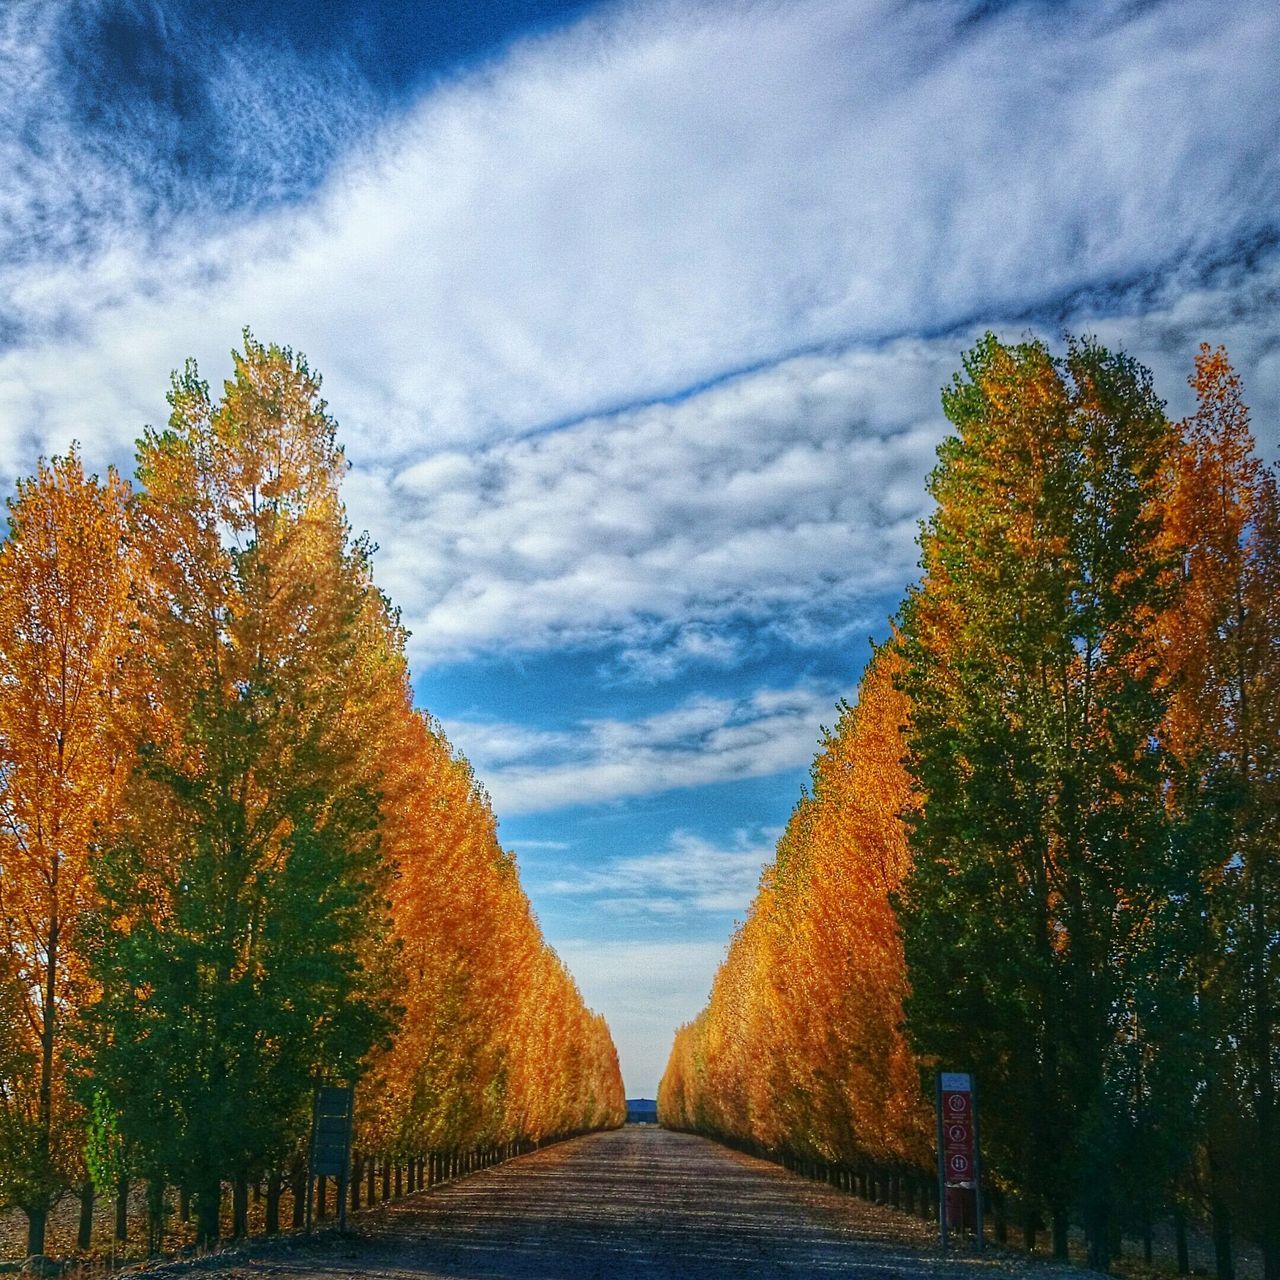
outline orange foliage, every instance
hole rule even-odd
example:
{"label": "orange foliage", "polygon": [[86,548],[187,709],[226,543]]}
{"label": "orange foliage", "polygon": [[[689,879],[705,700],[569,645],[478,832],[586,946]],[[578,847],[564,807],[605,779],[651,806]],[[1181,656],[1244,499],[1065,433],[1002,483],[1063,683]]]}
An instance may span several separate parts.
{"label": "orange foliage", "polygon": [[[28,1210],[33,1254],[40,1252],[49,1203],[83,1173],[84,1127],[64,1084],[66,1028],[90,1003],[96,1053],[85,1088],[111,1088],[105,1047],[136,1043],[111,1018],[183,1016],[186,987],[139,1013],[153,992],[147,983],[91,983],[77,948],[80,916],[96,911],[99,964],[126,964],[109,940],[148,933],[148,963],[180,929],[172,893],[188,891],[180,869],[198,856],[218,899],[210,915],[234,942],[225,963],[250,973],[269,912],[289,913],[296,939],[324,939],[303,903],[267,891],[292,852],[297,825],[332,834],[337,867],[352,867],[351,898],[363,924],[341,928],[355,954],[342,960],[343,1007],[392,1005],[391,1034],[361,1064],[359,1141],[367,1151],[406,1154],[533,1140],[621,1123],[625,1104],[615,1048],[604,1020],[587,1010],[570,975],[543,938],[482,788],[432,719],[413,709],[401,625],[372,580],[366,543],[351,539],[338,489],[347,465],[306,361],[249,336],[217,403],[191,363],[173,382],[170,425],[140,441],[137,496],[112,472],[104,485],[86,477],[74,451],[19,485],[0,559],[0,1200]],[[197,1148],[177,1174],[208,1200],[215,1235],[219,1179],[235,1172],[213,1146]],[[279,1161],[302,1136],[303,1106],[267,1099],[286,1141],[252,1158]],[[354,1074],[368,1038],[353,1021],[350,1041],[324,1041],[327,1068]],[[166,1177],[178,1156],[150,1152],[149,1176]],[[183,1135],[147,1131],[165,1149]],[[314,1021],[337,1022],[332,1001]],[[309,1094],[310,1074],[288,1085]]]}
{"label": "orange foliage", "polygon": [[930,1118],[920,1094],[916,1065],[901,1031],[907,977],[890,897],[908,869],[906,834],[900,815],[912,800],[902,760],[906,704],[893,682],[901,660],[890,647],[877,651],[863,678],[856,707],[846,707],[813,766],[813,793],[797,805],[746,920],[735,936],[702,1015],[679,1031],[659,1091],[659,1114],[666,1125],[700,1129],[778,1150],[834,1161],[871,1160],[885,1164],[924,1165],[929,1157]]}
{"label": "orange foliage", "polygon": [[391,908],[399,945],[395,960],[404,1015],[395,1041],[377,1057],[364,1096],[361,1137],[366,1148],[409,1153],[530,1140],[621,1123],[626,1111],[616,1053],[604,1021],[586,1009],[574,982],[542,937],[519,881],[513,856],[501,848],[488,799],[465,760],[455,754],[437,723],[410,708],[406,688],[396,720],[384,794],[383,852],[394,868]]}
{"label": "orange foliage", "polygon": [[76,930],[91,892],[86,869],[95,844],[110,836],[129,760],[112,722],[132,616],[129,592],[133,559],[127,535],[128,486],[112,471],[103,484],[85,474],[75,450],[40,467],[10,503],[10,534],[0,550],[0,883],[0,932],[16,1006],[7,1018],[11,1075],[0,1081],[0,1198],[23,1206],[33,1218],[33,1238],[51,1199],[78,1174],[80,1148],[64,1078],[67,1024],[86,994]]}

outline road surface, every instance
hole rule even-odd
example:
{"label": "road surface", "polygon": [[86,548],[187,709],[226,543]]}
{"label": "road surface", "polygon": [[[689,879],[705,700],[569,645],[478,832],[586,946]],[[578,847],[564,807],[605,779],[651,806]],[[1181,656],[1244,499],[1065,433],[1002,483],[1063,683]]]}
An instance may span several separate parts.
{"label": "road surface", "polygon": [[994,1280],[997,1272],[1044,1280],[1067,1270],[1016,1259],[939,1257],[930,1225],[887,1208],[872,1205],[698,1137],[636,1126],[566,1142],[452,1183],[369,1210],[355,1219],[355,1237],[306,1245],[250,1247],[232,1263],[207,1259],[199,1269],[200,1280],[497,1280],[752,1280],[779,1277],[856,1277],[860,1280]]}

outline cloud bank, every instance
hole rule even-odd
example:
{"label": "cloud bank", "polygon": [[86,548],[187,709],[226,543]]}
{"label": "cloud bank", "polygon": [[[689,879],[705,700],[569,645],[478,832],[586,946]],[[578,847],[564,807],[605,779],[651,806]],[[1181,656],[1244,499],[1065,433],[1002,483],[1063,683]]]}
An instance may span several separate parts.
{"label": "cloud bank", "polygon": [[732,913],[744,915],[758,885],[762,865],[772,857],[779,830],[770,829],[762,839],[740,829],[728,849],[686,830],[673,831],[667,848],[656,852],[592,860],[590,865],[575,865],[567,858],[557,864],[558,877],[536,883],[538,897],[590,897],[594,908],[614,915],[688,920],[696,915]]}
{"label": "cloud bank", "polygon": [[562,730],[537,730],[514,722],[445,720],[445,730],[483,777],[497,812],[505,816],[537,813],[573,806],[583,806],[720,782],[761,777],[808,765],[816,750],[819,723],[836,718],[833,709],[842,691],[804,686],[788,689],[757,689],[733,700],[697,694],[666,710],[634,719],[590,719]]}
{"label": "cloud bank", "polygon": [[[304,348],[327,374],[358,458],[410,458],[443,446],[491,439],[654,397],[816,344],[935,332],[986,317],[1023,316],[1085,294],[1129,307],[1153,276],[1189,277],[1276,232],[1280,107],[1266,50],[1280,41],[1280,19],[1270,4],[1011,6],[978,21],[976,4],[807,3],[790,5],[638,6],[608,10],[559,37],[519,45],[504,61],[441,88],[344,149],[311,201],[169,216],[141,231],[136,206],[168,212],[162,183],[55,119],[19,167],[15,198],[27,224],[52,191],[69,186],[87,253],[3,256],[13,345],[0,364],[4,416],[57,445],[73,430],[110,446],[155,410],[165,372],[192,351],[214,366],[243,323]],[[40,22],[33,41],[6,34],[6,56],[17,71],[4,115],[24,125],[48,75]],[[267,109],[261,131],[240,130],[228,161],[281,152],[310,131]],[[275,91],[315,108],[315,72],[283,62]],[[337,82],[329,119],[354,100]]]}
{"label": "cloud bank", "polygon": [[[3,153],[10,174],[0,214],[0,471],[11,476],[79,436],[92,462],[123,461],[142,421],[162,418],[166,373],[193,352],[216,378],[242,324],[306,350],[322,371],[355,468],[349,488],[353,519],[382,545],[378,571],[412,626],[418,665],[502,649],[614,643],[619,671],[650,681],[741,657],[723,624],[734,617],[826,641],[879,620],[867,602],[913,574],[911,538],[940,421],[936,390],[981,325],[1103,321],[1148,354],[1154,315],[1254,294],[1255,317],[1266,314],[1274,385],[1276,258],[1265,247],[1280,227],[1280,107],[1266,50],[1280,42],[1280,16],[1272,5],[928,6],[810,1],[796,4],[608,7],[559,36],[536,40],[380,119],[350,68],[238,43],[184,60],[207,132],[217,120],[223,187],[181,182],[156,162],[163,93],[120,99],[115,130],[80,128],[66,82],[66,30],[57,6],[18,3],[1,29]],[[181,45],[180,28],[147,38]]]}

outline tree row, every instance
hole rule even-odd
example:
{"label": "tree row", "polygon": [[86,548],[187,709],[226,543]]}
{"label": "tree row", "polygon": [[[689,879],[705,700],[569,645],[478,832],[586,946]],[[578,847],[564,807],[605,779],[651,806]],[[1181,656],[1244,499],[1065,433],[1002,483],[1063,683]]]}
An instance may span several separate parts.
{"label": "tree row", "polygon": [[1275,471],[1259,460],[1239,383],[1223,351],[1203,347],[1191,379],[1199,407],[1186,421],[1170,422],[1145,368],[1086,339],[1056,355],[1038,340],[1008,346],[990,335],[969,352],[942,400],[952,428],[928,483],[934,509],[919,531],[921,573],[812,767],[812,787],[797,806],[699,1018],[679,1031],[659,1093],[661,1120],[791,1156],[873,1171],[924,1195],[933,1160],[932,1083],[936,1069],[977,1072],[988,1189],[1000,1237],[1019,1225],[1029,1246],[1045,1228],[1055,1255],[1066,1256],[1071,1226],[1083,1228],[1092,1266],[1108,1267],[1125,1231],[1142,1235],[1149,1256],[1154,1223],[1171,1217],[1184,1273],[1188,1220],[1212,1231],[1220,1280],[1232,1278],[1234,1231],[1262,1245],[1267,1280],[1280,1277],[1280,1098],[1280,508]]}
{"label": "tree row", "polygon": [[357,1082],[356,1148],[369,1160],[517,1145],[623,1120],[622,1087],[612,1040],[540,933],[482,788],[436,724],[413,707],[399,616],[373,584],[368,543],[351,536],[338,490],[346,465],[314,376],[301,357],[248,336],[218,399],[191,364],[172,382],[169,424],[138,441],[136,484],[87,476],[74,449],[18,485],[0,560],[0,1200],[27,1213],[30,1254],[43,1253],[49,1208],[73,1188],[91,1212],[94,1190],[145,1180],[154,1239],[177,1200],[193,1207],[200,1240],[221,1236],[229,1185],[235,1230],[243,1231],[247,1187],[266,1180],[269,1198],[304,1154],[313,1088],[319,1081]]}

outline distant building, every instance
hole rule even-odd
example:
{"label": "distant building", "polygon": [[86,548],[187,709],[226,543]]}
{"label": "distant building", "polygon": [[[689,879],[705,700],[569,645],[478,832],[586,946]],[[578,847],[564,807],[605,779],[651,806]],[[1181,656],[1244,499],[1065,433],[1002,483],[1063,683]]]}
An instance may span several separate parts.
{"label": "distant building", "polygon": [[626,1123],[631,1124],[657,1124],[657,1105],[656,1100],[648,1099],[629,1099],[626,1104],[627,1108]]}

